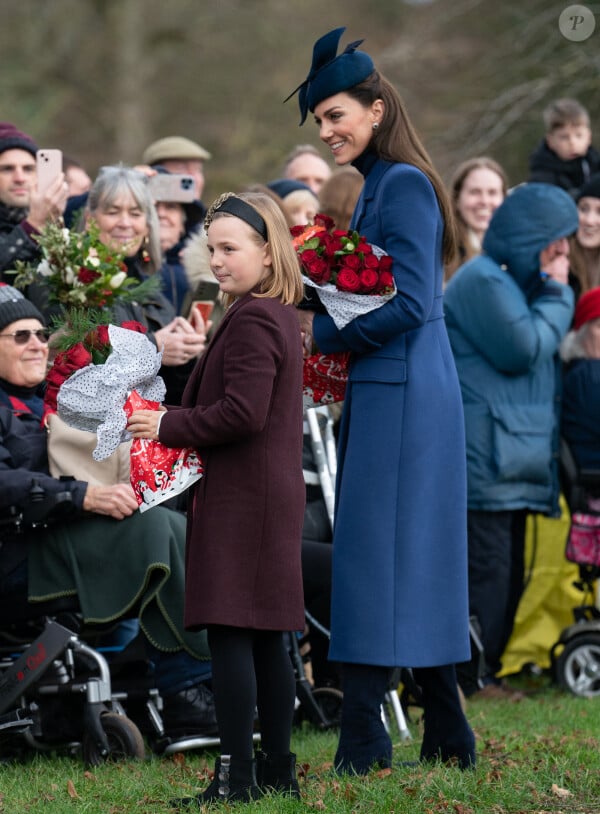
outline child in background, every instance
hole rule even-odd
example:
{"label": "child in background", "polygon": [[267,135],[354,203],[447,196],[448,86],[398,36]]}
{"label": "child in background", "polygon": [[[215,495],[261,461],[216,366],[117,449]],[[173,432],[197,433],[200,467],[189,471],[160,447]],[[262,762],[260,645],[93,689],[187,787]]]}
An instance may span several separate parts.
{"label": "child in background", "polygon": [[[199,806],[212,801],[250,801],[269,789],[299,797],[294,755],[289,752],[295,697],[295,679],[283,632],[304,629],[304,610],[301,570],[301,541],[305,490],[302,471],[302,340],[295,306],[302,298],[303,286],[299,267],[282,211],[268,195],[259,193],[224,194],[210,207],[205,220],[211,269],[225,298],[227,312],[190,378],[180,407],[162,411],[140,410],[131,415],[128,427],[134,437],[158,440],[169,446],[194,446],[206,464],[205,476],[196,484],[188,504],[188,543],[186,567],[185,624],[191,631],[206,627],[213,663],[213,685],[222,754],[217,758],[214,781],[197,797],[176,801],[174,805]],[[262,751],[253,759],[254,708],[258,708]]]}
{"label": "child in background", "polygon": [[553,101],[544,111],[545,137],[530,157],[530,182],[542,182],[557,185],[574,195],[579,187],[588,181],[592,174],[600,170],[600,153],[591,145],[592,135],[588,111],[577,100],[566,98]]}

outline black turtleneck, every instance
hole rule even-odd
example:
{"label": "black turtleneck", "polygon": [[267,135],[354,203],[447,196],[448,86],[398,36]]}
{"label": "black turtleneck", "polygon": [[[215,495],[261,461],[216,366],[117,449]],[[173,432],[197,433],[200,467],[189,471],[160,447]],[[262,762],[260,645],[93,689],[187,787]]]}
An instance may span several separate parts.
{"label": "black turtleneck", "polygon": [[351,163],[365,178],[369,173],[378,159],[378,156],[368,147],[364,152],[353,161]]}

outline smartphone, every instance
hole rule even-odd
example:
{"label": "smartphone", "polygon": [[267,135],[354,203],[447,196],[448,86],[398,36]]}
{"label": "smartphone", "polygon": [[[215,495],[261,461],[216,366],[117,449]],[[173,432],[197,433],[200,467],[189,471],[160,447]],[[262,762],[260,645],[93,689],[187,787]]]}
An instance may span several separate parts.
{"label": "smartphone", "polygon": [[194,178],[190,175],[170,173],[159,173],[148,178],[148,186],[151,194],[155,202],[163,201],[165,202],[190,203],[194,201],[196,197]]}
{"label": "smartphone", "polygon": [[37,186],[40,193],[45,193],[48,188],[52,183],[62,172],[62,151],[58,149],[39,149],[36,154]]}
{"label": "smartphone", "polygon": [[196,309],[200,314],[202,318],[205,323],[210,319],[211,314],[214,307],[214,301],[210,300],[198,300],[192,302],[192,309]]}

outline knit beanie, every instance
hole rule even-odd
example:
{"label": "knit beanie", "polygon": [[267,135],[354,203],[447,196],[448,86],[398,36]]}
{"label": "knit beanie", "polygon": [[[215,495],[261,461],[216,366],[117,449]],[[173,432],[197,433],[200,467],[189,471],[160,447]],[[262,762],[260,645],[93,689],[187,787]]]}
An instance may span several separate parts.
{"label": "knit beanie", "polygon": [[21,149],[30,153],[35,157],[38,148],[34,141],[26,134],[18,129],[10,123],[6,122],[0,122],[0,154],[11,149]]}
{"label": "knit beanie", "polygon": [[574,329],[578,330],[586,323],[595,319],[600,318],[600,287],[596,287],[588,291],[581,296],[577,302],[574,315]]}
{"label": "knit beanie", "polygon": [[576,199],[578,201],[584,197],[600,198],[600,173],[596,173],[590,177],[590,179],[577,190]]}
{"label": "knit beanie", "polygon": [[11,286],[4,283],[0,283],[0,331],[9,325],[18,320],[29,318],[37,319],[44,325],[45,321],[43,316],[33,304],[29,300],[25,298],[21,292]]}

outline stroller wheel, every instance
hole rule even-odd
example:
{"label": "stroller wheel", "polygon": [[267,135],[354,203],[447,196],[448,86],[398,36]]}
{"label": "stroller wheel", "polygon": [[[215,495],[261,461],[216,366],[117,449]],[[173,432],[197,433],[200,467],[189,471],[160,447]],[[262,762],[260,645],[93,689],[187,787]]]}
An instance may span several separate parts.
{"label": "stroller wheel", "polygon": [[97,766],[107,761],[117,761],[132,758],[144,759],[145,755],[145,748],[142,736],[136,725],[126,716],[111,712],[107,712],[101,716],[101,724],[107,738],[110,750],[107,756],[102,755],[91,733],[86,732],[83,739],[83,759],[88,766]]}
{"label": "stroller wheel", "polygon": [[600,632],[579,635],[567,642],[556,662],[556,677],[560,686],[576,695],[584,697],[600,696]]}

